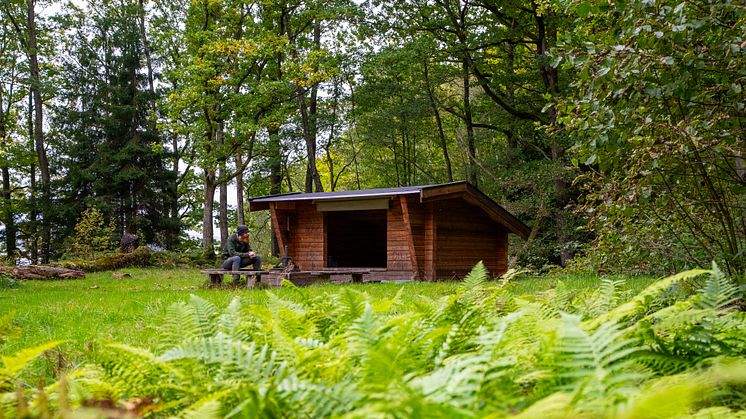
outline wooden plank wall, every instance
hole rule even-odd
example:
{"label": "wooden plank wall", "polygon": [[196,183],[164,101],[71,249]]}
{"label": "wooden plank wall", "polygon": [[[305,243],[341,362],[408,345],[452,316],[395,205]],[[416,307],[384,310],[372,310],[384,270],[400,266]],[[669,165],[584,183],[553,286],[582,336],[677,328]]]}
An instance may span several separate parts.
{"label": "wooden plank wall", "polygon": [[460,199],[448,199],[434,202],[436,240],[435,241],[436,275],[437,279],[461,278],[467,274],[478,261],[482,260],[493,278],[507,271],[507,230],[502,226],[494,222],[480,209]]}
{"label": "wooden plank wall", "polygon": [[319,270],[325,268],[326,245],[323,213],[317,212],[314,204],[307,202],[296,202],[293,210],[276,210],[281,231],[287,235],[285,225],[289,217],[289,239],[285,238],[289,248],[289,254],[293,259],[294,263],[303,270]]}
{"label": "wooden plank wall", "polygon": [[389,204],[389,209],[387,213],[387,271],[381,274],[382,279],[415,279],[416,275],[416,269],[413,265],[412,259],[410,253],[410,230],[408,225],[405,221],[402,209],[402,200],[398,199],[392,199]]}

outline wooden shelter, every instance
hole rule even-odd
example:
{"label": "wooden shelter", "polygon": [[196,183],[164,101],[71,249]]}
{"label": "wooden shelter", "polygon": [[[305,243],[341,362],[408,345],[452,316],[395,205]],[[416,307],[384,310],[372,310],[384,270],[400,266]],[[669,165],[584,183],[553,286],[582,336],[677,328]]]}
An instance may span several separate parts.
{"label": "wooden shelter", "polygon": [[301,270],[308,271],[359,268],[370,269],[369,280],[396,279],[434,280],[464,277],[478,261],[482,260],[493,276],[501,275],[507,268],[508,234],[514,233],[526,240],[530,228],[487,196],[465,181],[447,184],[316,193],[294,193],[254,198],[249,201],[251,210],[270,210],[273,228],[281,250],[287,245],[289,255]]}

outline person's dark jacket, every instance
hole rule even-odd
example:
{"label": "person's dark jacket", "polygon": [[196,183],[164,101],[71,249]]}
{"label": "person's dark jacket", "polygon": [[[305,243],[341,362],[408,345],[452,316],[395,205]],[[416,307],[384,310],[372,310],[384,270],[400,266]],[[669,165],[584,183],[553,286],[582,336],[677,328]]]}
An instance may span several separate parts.
{"label": "person's dark jacket", "polygon": [[224,247],[222,255],[222,259],[225,260],[231,257],[235,256],[239,256],[242,258],[248,258],[249,256],[248,252],[252,251],[252,250],[249,244],[241,242],[236,234],[232,234],[227,241]]}

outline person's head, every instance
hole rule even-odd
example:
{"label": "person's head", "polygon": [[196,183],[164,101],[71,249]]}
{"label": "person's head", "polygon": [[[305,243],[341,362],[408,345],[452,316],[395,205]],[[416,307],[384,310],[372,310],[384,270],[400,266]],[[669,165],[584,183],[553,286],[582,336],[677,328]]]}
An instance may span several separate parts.
{"label": "person's head", "polygon": [[249,230],[247,226],[243,225],[239,225],[237,228],[236,234],[239,239],[243,242],[248,242],[249,238]]}

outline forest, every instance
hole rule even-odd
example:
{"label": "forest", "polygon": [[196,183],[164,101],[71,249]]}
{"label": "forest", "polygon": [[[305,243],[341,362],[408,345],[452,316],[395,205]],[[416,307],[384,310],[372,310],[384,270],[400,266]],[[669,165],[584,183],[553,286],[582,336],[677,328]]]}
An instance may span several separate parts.
{"label": "forest", "polygon": [[[558,266],[585,272],[667,273],[716,261],[730,275],[746,270],[746,108],[746,9],[740,1],[636,1],[619,3],[602,0],[403,0],[398,2],[339,0],[114,0],[92,1],[3,0],[0,6],[0,164],[2,171],[2,253],[9,263],[43,263],[115,248],[123,233],[135,234],[153,249],[212,256],[236,224],[249,224],[255,245],[265,254],[272,252],[268,216],[252,212],[246,202],[252,197],[296,191],[327,191],[434,184],[466,179],[533,228],[529,240],[510,243],[519,264],[541,271]],[[97,231],[97,241],[79,233],[87,228]]]}
{"label": "forest", "polygon": [[[0,0],[0,418],[671,418],[746,418],[746,4],[741,0],[325,0]],[[418,191],[419,195],[375,196],[359,206],[324,201],[337,223],[314,202],[280,202],[280,194],[374,189]],[[320,244],[318,271],[297,272],[277,263],[287,243]],[[398,276],[372,280],[373,268],[359,269],[357,254],[374,249],[378,271]],[[21,277],[23,269],[62,273],[63,278]],[[338,253],[326,252],[329,230],[336,234]],[[254,270],[237,271],[241,259],[252,259]],[[242,249],[248,238],[261,261]],[[308,274],[309,282],[293,282],[292,273]],[[223,248],[236,254],[223,266]],[[457,266],[465,274],[443,277]],[[430,270],[418,278],[418,265]]]}

